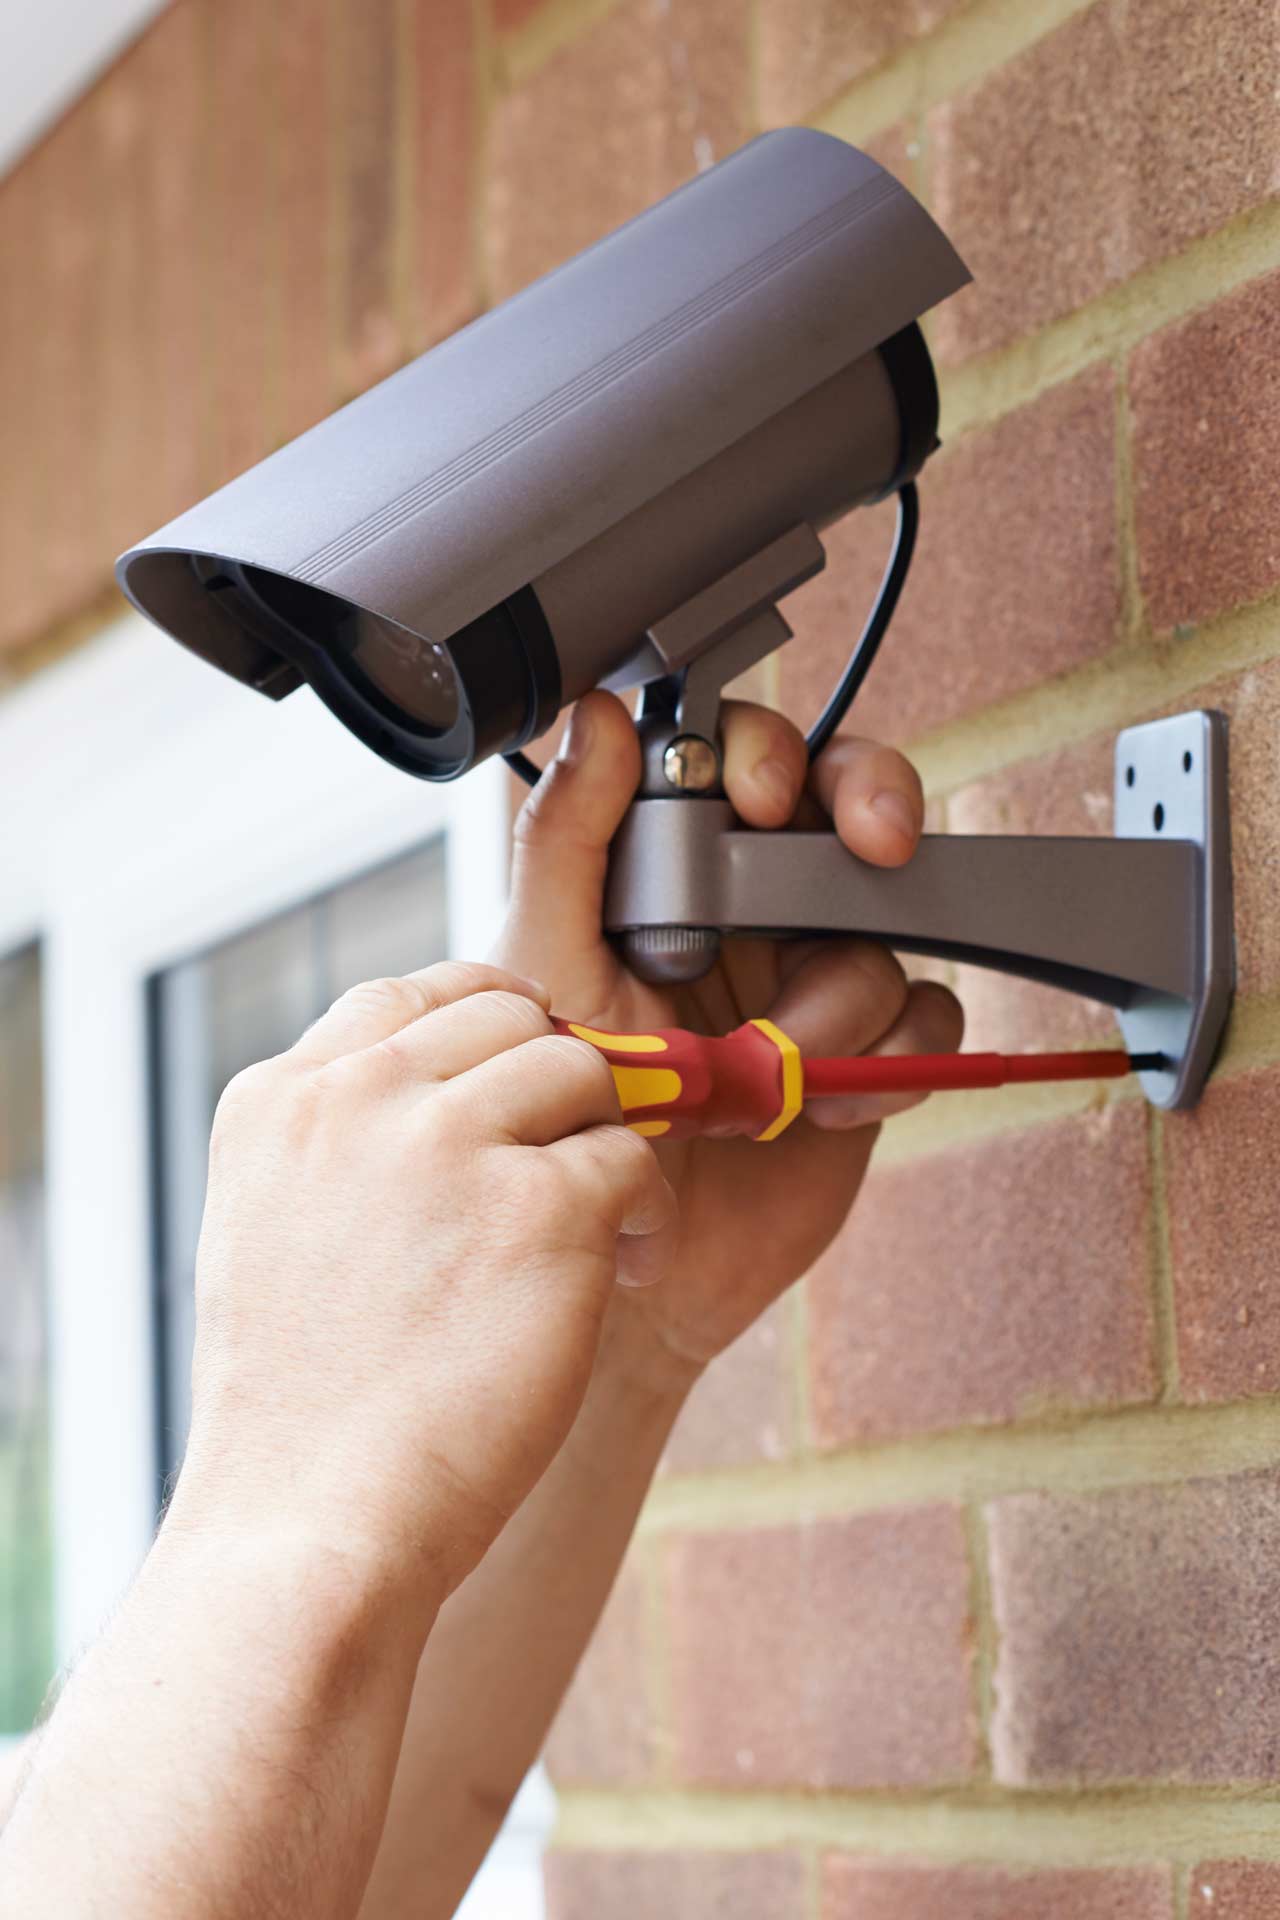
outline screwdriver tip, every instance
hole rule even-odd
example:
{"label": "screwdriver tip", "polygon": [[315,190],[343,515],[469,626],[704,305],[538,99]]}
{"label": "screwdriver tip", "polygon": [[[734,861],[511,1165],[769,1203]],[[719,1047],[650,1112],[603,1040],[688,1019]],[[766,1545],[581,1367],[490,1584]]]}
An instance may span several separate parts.
{"label": "screwdriver tip", "polygon": [[1144,1053],[1135,1053],[1130,1055],[1130,1069],[1136,1073],[1150,1071],[1168,1071],[1173,1064],[1167,1056],[1158,1050]]}

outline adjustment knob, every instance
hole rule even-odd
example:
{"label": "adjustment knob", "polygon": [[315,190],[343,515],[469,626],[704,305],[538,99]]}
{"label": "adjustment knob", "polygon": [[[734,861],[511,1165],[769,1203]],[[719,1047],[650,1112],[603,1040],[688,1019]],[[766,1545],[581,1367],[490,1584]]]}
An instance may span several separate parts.
{"label": "adjustment knob", "polygon": [[622,949],[628,965],[637,976],[650,984],[661,985],[687,984],[704,977],[715,963],[720,947],[720,934],[715,928],[692,928],[672,925],[628,930],[621,937]]}

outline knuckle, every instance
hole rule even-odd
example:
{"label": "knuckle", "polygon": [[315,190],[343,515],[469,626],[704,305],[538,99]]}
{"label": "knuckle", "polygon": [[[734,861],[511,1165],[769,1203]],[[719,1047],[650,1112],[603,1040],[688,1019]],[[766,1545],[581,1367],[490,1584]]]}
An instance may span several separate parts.
{"label": "knuckle", "polygon": [[554,791],[562,776],[562,763],[554,758],[544,771],[537,785],[529,790],[518,811],[512,827],[513,842],[518,850],[538,841],[546,826],[546,814]]}
{"label": "knuckle", "polygon": [[348,1007],[358,1012],[384,1013],[402,1018],[406,1021],[417,1018],[429,1010],[432,1004],[420,983],[404,977],[384,976],[359,983],[347,990],[335,1004]]}
{"label": "knuckle", "polygon": [[493,979],[493,969],[481,962],[461,961],[439,961],[410,977],[422,998],[426,1010],[434,1010],[469,993],[484,989]]}
{"label": "knuckle", "polygon": [[611,1171],[616,1181],[633,1184],[649,1177],[657,1165],[651,1144],[633,1128],[620,1124],[601,1129],[602,1146],[606,1149]]}
{"label": "knuckle", "polygon": [[887,947],[874,942],[859,942],[851,955],[855,971],[861,978],[870,996],[897,1012],[905,1005],[908,992],[907,977],[898,959]]}
{"label": "knuckle", "polygon": [[572,1076],[574,1084],[589,1099],[601,1099],[617,1108],[618,1098],[612,1067],[602,1053],[589,1042],[570,1035],[550,1034],[543,1044],[548,1049],[555,1048],[562,1062],[563,1070]]}
{"label": "knuckle", "polygon": [[491,989],[479,997],[488,1013],[496,1017],[498,1023],[522,1038],[529,1040],[546,1037],[555,1037],[550,1018],[539,1004],[531,998],[509,989]]}
{"label": "knuckle", "polygon": [[214,1129],[222,1129],[259,1107],[273,1089],[278,1076],[273,1062],[258,1062],[241,1069],[225,1086],[217,1102],[214,1117]]}
{"label": "knuckle", "polygon": [[656,1161],[648,1141],[620,1123],[598,1127],[584,1137],[581,1167],[580,1198],[600,1220],[610,1223],[615,1230],[628,1213],[636,1196],[649,1185],[656,1169]]}
{"label": "knuckle", "polygon": [[544,1153],[528,1154],[520,1205],[528,1216],[552,1227],[562,1226],[565,1220],[572,1218],[582,1203],[582,1183],[572,1170],[561,1160]]}

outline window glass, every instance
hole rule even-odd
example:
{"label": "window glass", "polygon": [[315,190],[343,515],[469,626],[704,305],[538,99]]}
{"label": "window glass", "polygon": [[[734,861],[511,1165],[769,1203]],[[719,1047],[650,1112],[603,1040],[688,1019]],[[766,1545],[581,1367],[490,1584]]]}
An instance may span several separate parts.
{"label": "window glass", "polygon": [[188,1428],[194,1268],[206,1180],[208,1136],[216,1103],[227,1082],[245,1066],[286,1049],[341,991],[363,979],[406,972],[443,958],[447,950],[445,855],[439,840],[165,970],[150,983],[156,1154],[156,1309],[160,1360],[157,1398],[159,1461],[166,1482],[180,1464]]}
{"label": "window glass", "polygon": [[44,1255],[44,1173],[40,955],[35,946],[0,958],[0,1735],[25,1732],[36,1716],[53,1667],[46,1274]]}

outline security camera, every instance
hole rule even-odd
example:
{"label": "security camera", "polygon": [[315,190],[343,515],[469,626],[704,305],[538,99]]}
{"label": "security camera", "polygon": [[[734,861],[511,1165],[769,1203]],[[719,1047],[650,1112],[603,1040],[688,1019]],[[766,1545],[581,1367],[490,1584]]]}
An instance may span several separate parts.
{"label": "security camera", "polygon": [[1197,1100],[1223,1033],[1234,985],[1226,731],[1221,715],[1199,711],[1129,729],[1117,739],[1116,839],[926,836],[908,868],[876,871],[853,859],[829,829],[772,834],[745,831],[722,788],[720,689],[791,636],[777,603],[825,564],[820,534],[854,508],[898,494],[898,535],[864,632],[807,742],[818,753],[847,711],[889,622],[914,548],[917,474],[937,445],[938,393],[919,317],[970,277],[948,240],[910,194],[868,156],[813,130],[769,133],[411,364],[124,555],[116,573],[132,604],[208,661],[277,700],[306,682],[349,729],[392,764],[427,779],[450,779],[497,752],[528,780],[538,772],[522,748],[591,687],[640,688],[641,786],[612,848],[603,924],[642,978],[676,984],[705,974],[727,935],[862,932],[899,949],[971,962],[1054,984],[1115,1005],[1147,1097],[1168,1108]]}
{"label": "security camera", "polygon": [[766,134],[395,374],[126,553],[116,575],[131,603],[203,658],[276,700],[308,682],[336,716],[378,754],[415,776],[451,780],[491,753],[515,754],[592,686],[640,686],[672,671],[651,637],[659,622],[797,526],[820,531],[850,511],[908,486],[937,444],[938,393],[918,317],[970,277],[948,240],[906,189],[867,155],[824,133],[792,128]]}

